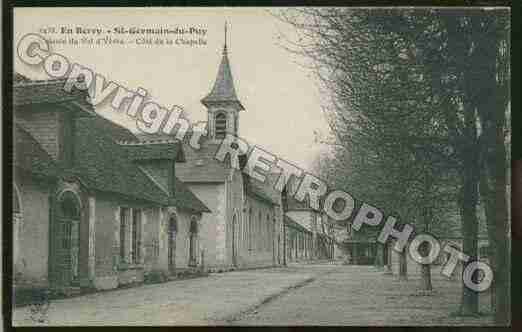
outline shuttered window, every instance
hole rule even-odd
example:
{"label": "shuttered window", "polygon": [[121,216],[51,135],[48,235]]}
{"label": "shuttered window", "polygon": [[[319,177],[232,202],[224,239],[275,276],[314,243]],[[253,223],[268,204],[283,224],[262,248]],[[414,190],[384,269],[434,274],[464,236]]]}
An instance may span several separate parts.
{"label": "shuttered window", "polygon": [[226,130],[226,115],[223,113],[218,113],[216,116],[215,122],[216,134],[216,138],[219,139],[223,139],[225,138]]}

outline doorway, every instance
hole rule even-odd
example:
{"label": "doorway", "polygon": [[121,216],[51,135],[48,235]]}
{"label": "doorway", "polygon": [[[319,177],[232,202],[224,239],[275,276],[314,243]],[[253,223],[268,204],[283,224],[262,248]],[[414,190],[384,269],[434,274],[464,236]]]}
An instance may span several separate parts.
{"label": "doorway", "polygon": [[53,248],[54,280],[59,286],[79,286],[80,256],[80,230],[81,208],[79,199],[74,193],[67,191],[58,198],[53,230],[53,240],[51,244]]}

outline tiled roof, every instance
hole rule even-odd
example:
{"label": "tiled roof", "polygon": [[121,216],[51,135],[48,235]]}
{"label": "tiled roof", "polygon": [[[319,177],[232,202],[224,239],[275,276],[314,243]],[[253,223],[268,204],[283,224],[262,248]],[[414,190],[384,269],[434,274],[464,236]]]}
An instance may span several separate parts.
{"label": "tiled roof", "polygon": [[[132,197],[158,203],[164,205],[171,205],[199,212],[209,212],[208,208],[192,193],[186,187],[180,180],[175,181],[175,197],[170,197],[168,193],[159,188],[133,161],[134,156],[130,154],[116,142],[116,138],[124,139],[124,135],[130,140],[133,136],[127,129],[113,130],[106,129],[117,125],[104,123],[104,119],[97,118],[93,119],[77,119],[77,128],[74,172],[84,179],[87,186],[103,191],[113,192]],[[123,134],[127,131],[127,135]]]}
{"label": "tiled roof", "polygon": [[179,141],[169,143],[163,142],[159,143],[145,142],[136,143],[130,142],[119,142],[120,146],[124,149],[132,160],[152,160],[167,159],[174,160],[178,162],[182,162],[185,161],[182,147]]}
{"label": "tiled roof", "polygon": [[56,80],[42,80],[40,81],[32,80],[22,75],[15,73],[13,84],[13,106],[20,106],[44,103],[63,103],[70,102],[75,103],[86,113],[94,115],[94,109],[92,105],[88,100],[88,92],[73,88],[71,92],[67,92],[63,88],[65,81],[64,79]]}
{"label": "tiled roof", "polygon": [[41,146],[34,138],[31,134],[21,127],[19,124],[15,123],[14,126],[13,163],[15,167],[40,175],[55,177],[59,173],[58,166],[52,158]]}
{"label": "tiled roof", "polygon": [[[220,142],[207,139],[206,137],[201,137],[200,142],[200,149],[194,149],[188,144],[191,135],[187,134],[183,142],[182,147],[185,162],[176,163],[176,174],[180,180],[184,182],[203,183],[218,183],[225,182],[230,170],[220,161],[214,158],[220,145]],[[174,140],[174,136],[166,134],[142,134],[137,136],[141,141],[162,140]]]}
{"label": "tiled roof", "polygon": [[[173,205],[193,211],[202,212],[211,212],[180,180],[176,179],[175,186],[175,197],[170,196],[142,171],[134,161],[138,159],[171,157],[176,160],[183,153],[179,144],[142,144],[135,135],[127,129],[99,116],[85,118],[77,118],[74,144],[75,158],[73,167],[68,169],[59,168],[54,160],[47,154],[36,140],[18,124],[15,125],[15,151],[14,162],[15,166],[32,172],[50,176],[63,175],[77,175],[87,187],[102,191],[117,193],[130,197],[166,205]],[[14,78],[18,82],[14,90],[14,96],[18,101],[18,105],[45,103],[68,103],[75,100],[62,89],[63,81],[29,81],[20,74]],[[121,145],[117,142],[126,142],[126,145]]]}
{"label": "tiled roof", "polygon": [[163,191],[140,169],[117,143],[114,136],[115,132],[106,129],[102,119],[78,119],[76,127],[75,158],[73,172],[85,181],[87,186],[103,191],[111,192],[159,203],[163,205],[169,205],[170,201],[168,193]]}
{"label": "tiled roof", "polygon": [[299,230],[303,232],[309,233],[313,233],[312,232],[301,225],[288,216],[286,214],[284,217],[284,224],[288,226]]}
{"label": "tiled roof", "polygon": [[219,142],[205,141],[200,144],[200,149],[196,150],[187,145],[184,145],[185,156],[186,162],[176,164],[176,173],[179,179],[185,182],[206,183],[204,182],[215,183],[225,182],[230,170],[224,163],[216,159],[215,156],[220,144]]}
{"label": "tiled roof", "polygon": [[200,101],[207,107],[212,103],[229,102],[235,103],[239,108],[240,110],[244,110],[244,108],[237,96],[234,84],[226,47],[225,47],[220,65],[218,71],[217,76],[212,89],[210,93]]}

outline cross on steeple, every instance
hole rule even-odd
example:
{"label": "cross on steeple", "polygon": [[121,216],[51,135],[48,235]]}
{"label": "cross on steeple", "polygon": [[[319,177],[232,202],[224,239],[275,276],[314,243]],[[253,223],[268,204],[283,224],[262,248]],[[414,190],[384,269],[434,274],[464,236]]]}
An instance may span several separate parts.
{"label": "cross on steeple", "polygon": [[227,21],[225,21],[224,28],[224,53],[228,52],[227,51]]}

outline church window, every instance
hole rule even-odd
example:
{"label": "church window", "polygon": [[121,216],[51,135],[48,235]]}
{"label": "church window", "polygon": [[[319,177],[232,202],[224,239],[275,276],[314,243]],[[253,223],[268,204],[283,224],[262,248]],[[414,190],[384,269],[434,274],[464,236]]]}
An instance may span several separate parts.
{"label": "church window", "polygon": [[225,138],[226,130],[226,115],[223,113],[219,113],[216,115],[215,122],[216,134],[215,134],[217,139],[223,139]]}
{"label": "church window", "polygon": [[262,214],[260,210],[258,217],[258,221],[257,225],[258,229],[257,234],[256,233],[257,237],[258,241],[257,240],[258,248],[258,249],[262,249],[262,234],[263,236],[262,227]]}
{"label": "church window", "polygon": [[248,226],[248,245],[250,251],[252,248],[252,216],[253,218],[252,212],[252,208],[249,209]]}

